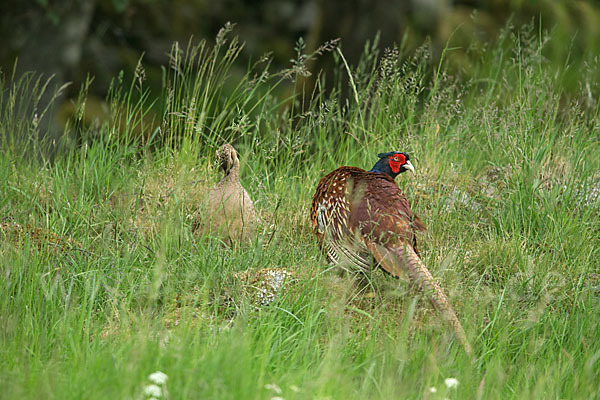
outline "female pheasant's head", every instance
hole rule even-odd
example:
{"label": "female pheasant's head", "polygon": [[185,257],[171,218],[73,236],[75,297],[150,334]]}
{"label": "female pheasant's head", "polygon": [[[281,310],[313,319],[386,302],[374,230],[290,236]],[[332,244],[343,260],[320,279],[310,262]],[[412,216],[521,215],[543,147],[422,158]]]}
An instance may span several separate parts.
{"label": "female pheasant's head", "polygon": [[369,172],[384,173],[394,179],[399,174],[408,170],[414,173],[415,171],[413,166],[409,160],[409,155],[406,153],[392,151],[394,152],[382,153],[378,153],[379,160]]}
{"label": "female pheasant's head", "polygon": [[225,175],[228,175],[232,169],[239,169],[239,162],[236,151],[232,145],[228,144],[223,144],[216,152],[216,157],[219,163],[220,168],[224,171]]}

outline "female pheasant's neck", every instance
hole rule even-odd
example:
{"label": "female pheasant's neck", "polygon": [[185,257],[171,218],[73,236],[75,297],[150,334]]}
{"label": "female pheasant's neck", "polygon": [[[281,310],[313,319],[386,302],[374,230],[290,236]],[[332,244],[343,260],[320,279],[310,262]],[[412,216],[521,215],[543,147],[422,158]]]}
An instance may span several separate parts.
{"label": "female pheasant's neck", "polygon": [[229,171],[225,173],[223,180],[238,181],[239,181],[239,164],[234,164]]}

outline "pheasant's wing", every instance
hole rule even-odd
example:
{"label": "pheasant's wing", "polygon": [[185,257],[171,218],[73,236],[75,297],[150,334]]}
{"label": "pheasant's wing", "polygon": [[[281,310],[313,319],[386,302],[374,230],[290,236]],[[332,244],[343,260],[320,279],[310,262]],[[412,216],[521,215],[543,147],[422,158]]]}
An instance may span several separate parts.
{"label": "pheasant's wing", "polygon": [[355,184],[355,176],[365,172],[355,167],[341,167],[324,177],[319,183],[316,190],[311,208],[311,218],[313,230],[321,245],[326,249],[329,260],[343,267],[352,266],[367,270],[372,264],[372,257],[359,239],[359,232],[350,223],[353,207],[350,194],[353,192]]}
{"label": "pheasant's wing", "polygon": [[[368,250],[361,241],[359,232],[351,228],[348,223],[351,216],[350,203],[344,200],[338,201],[335,206],[328,209],[322,209],[320,217],[325,221],[329,221],[324,225],[325,240],[325,244],[329,258],[337,264],[343,267],[357,267],[358,269],[367,270],[372,266],[373,262]],[[327,218],[322,214],[328,214]]]}
{"label": "pheasant's wing", "polygon": [[410,245],[403,245],[392,248],[370,241],[366,241],[366,245],[375,259],[382,267],[386,271],[393,275],[398,277],[407,272],[413,282],[415,282],[428,296],[431,302],[445,320],[452,328],[456,336],[464,347],[467,354],[472,354],[472,349],[460,322],[449,301],[441,288],[425,265],[414,251]]}

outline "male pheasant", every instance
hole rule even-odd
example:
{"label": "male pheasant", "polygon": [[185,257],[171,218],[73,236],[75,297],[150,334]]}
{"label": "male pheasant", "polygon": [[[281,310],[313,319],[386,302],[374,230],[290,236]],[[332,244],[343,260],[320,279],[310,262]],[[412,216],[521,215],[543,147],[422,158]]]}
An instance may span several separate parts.
{"label": "male pheasant", "polygon": [[208,209],[199,211],[194,222],[193,231],[197,230],[208,222],[209,227],[213,234],[217,234],[227,243],[231,245],[237,242],[247,240],[251,238],[257,218],[252,201],[244,188],[240,183],[239,172],[240,163],[235,148],[229,144],[225,144],[217,150],[216,155],[220,167],[224,173],[224,177],[210,191],[208,195]]}
{"label": "male pheasant", "polygon": [[310,213],[314,232],[322,248],[326,251],[328,259],[335,264],[364,271],[371,268],[375,261],[382,269],[396,277],[400,277],[403,271],[407,271],[410,278],[424,291],[429,295],[431,302],[450,326],[468,353],[472,351],[463,329],[453,309],[444,293],[420,258],[417,251],[415,232],[426,228],[421,220],[412,212],[408,201],[394,180],[397,175],[408,170],[414,173],[414,166],[410,163],[408,154],[399,152],[378,153],[379,160],[370,171],[348,166],[338,168],[321,179],[314,195]]}

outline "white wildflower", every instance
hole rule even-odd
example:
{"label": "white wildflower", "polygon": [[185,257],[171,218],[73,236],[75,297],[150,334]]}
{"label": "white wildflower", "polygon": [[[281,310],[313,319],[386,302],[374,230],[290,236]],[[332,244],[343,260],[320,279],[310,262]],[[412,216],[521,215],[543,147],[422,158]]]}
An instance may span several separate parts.
{"label": "white wildflower", "polygon": [[459,382],[456,378],[446,378],[445,380],[445,384],[447,388],[455,388],[458,386]]}
{"label": "white wildflower", "polygon": [[435,387],[430,387],[429,390],[430,393],[435,393],[437,392],[437,388]]}
{"label": "white wildflower", "polygon": [[144,394],[149,396],[156,397],[158,398],[162,396],[162,390],[159,386],[152,384],[153,385],[149,385],[144,388]]}
{"label": "white wildflower", "polygon": [[274,396],[276,397],[271,397],[271,399],[269,400],[285,400],[284,398],[279,396]]}
{"label": "white wildflower", "polygon": [[276,384],[272,383],[271,384],[267,384],[265,385],[265,389],[270,390],[276,393],[277,394],[281,394],[282,392],[281,388]]}
{"label": "white wildflower", "polygon": [[149,375],[148,379],[153,383],[157,385],[161,385],[165,384],[168,378],[168,376],[164,373],[160,371],[158,371]]}

